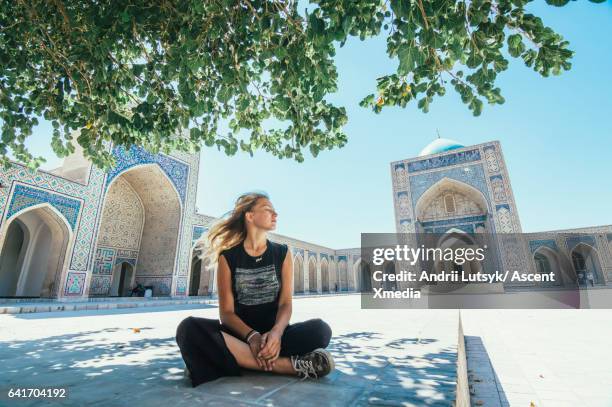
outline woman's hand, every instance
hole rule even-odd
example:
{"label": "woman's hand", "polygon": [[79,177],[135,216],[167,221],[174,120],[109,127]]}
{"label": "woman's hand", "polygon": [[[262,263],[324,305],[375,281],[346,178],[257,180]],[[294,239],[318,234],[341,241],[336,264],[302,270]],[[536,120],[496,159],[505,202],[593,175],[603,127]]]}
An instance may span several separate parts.
{"label": "woman's hand", "polygon": [[265,362],[266,370],[271,370],[274,366],[274,362],[279,356],[281,345],[281,340],[282,334],[276,330],[272,329],[264,334],[262,338],[261,347],[258,357],[262,358]]}
{"label": "woman's hand", "polygon": [[268,370],[263,358],[259,357],[258,355],[261,349],[264,346],[263,341],[263,336],[258,332],[253,334],[248,343],[252,354],[256,360],[258,364],[261,369]]}

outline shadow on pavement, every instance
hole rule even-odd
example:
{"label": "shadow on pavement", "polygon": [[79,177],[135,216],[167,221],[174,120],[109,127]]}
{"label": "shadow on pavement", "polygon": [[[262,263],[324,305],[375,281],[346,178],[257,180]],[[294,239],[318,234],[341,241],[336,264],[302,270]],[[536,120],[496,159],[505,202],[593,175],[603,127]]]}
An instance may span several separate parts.
{"label": "shadow on pavement", "polygon": [[[124,328],[111,328],[49,337],[41,339],[3,342],[0,351],[3,373],[0,379],[0,388],[44,386],[68,386],[68,399],[62,401],[63,405],[75,405],[92,404],[120,406],[125,405],[170,405],[174,407],[198,404],[223,405],[273,405],[286,406],[339,405],[361,405],[450,406],[454,397],[456,378],[456,348],[435,348],[436,340],[431,338],[403,338],[391,341],[374,332],[359,332],[333,337],[329,347],[336,360],[336,370],[323,379],[302,381],[294,377],[246,371],[243,377],[227,377],[192,388],[183,377],[183,363],[174,337],[144,338],[152,328],[145,327],[132,339],[122,340],[118,336]],[[434,352],[425,352],[423,346],[438,350]]]}

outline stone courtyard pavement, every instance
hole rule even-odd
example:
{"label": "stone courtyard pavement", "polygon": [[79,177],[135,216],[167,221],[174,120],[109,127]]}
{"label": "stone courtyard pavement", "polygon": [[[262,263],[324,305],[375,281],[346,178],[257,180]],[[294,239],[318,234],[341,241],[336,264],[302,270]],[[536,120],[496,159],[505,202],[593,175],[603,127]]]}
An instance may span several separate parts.
{"label": "stone courtyard pavement", "polygon": [[[188,315],[216,318],[219,310],[214,306],[195,305],[132,309],[50,312],[0,316],[0,406],[40,405],[111,406],[249,406],[253,405],[288,406],[400,405],[407,406],[450,406],[455,398],[458,321],[458,310],[361,310],[358,295],[295,299],[292,322],[321,316],[333,328],[333,337],[329,348],[336,359],[336,371],[317,381],[247,371],[243,377],[223,378],[191,389],[183,377],[183,364],[174,337],[177,324]],[[10,387],[56,386],[68,388],[68,398],[61,401],[8,400],[6,394]]]}
{"label": "stone courtyard pavement", "polygon": [[543,407],[612,407],[612,310],[567,309],[563,310],[461,310],[461,316],[466,345],[469,382],[473,390],[471,398],[472,406],[498,407],[502,406]]}

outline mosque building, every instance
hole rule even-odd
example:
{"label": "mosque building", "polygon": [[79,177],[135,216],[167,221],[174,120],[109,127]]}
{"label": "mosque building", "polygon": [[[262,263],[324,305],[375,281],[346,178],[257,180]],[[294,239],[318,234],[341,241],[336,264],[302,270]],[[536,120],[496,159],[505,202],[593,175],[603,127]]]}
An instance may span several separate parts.
{"label": "mosque building", "polygon": [[[612,225],[532,233],[523,233],[508,172],[499,142],[495,141],[469,146],[465,146],[453,140],[438,138],[425,147],[417,157],[391,163],[395,218],[397,232],[419,236],[423,234],[435,234],[439,239],[436,244],[443,248],[447,239],[450,246],[459,244],[468,247],[478,247],[478,240],[489,239],[489,246],[495,249],[482,270],[478,264],[465,264],[460,267],[471,272],[493,270],[519,270],[534,274],[556,273],[555,285],[566,286],[573,284],[599,286],[612,285]],[[519,289],[535,285],[527,282],[504,283],[504,289]]]}
{"label": "mosque building", "polygon": [[[80,150],[65,159],[62,166],[51,171],[31,170],[16,162],[0,172],[0,297],[82,298],[128,296],[136,283],[152,289],[154,296],[190,296],[215,294],[217,273],[199,260],[194,244],[217,219],[197,212],[195,207],[200,155],[175,152],[168,154],[152,154],[140,148],[112,147],[117,164],[111,171],[102,171],[83,158]],[[531,234],[527,240],[517,237],[521,227],[500,144],[496,141],[470,146],[444,139],[435,139],[417,157],[391,163],[391,169],[397,233],[431,232],[452,235],[469,244],[481,234],[494,233],[516,237],[500,243],[496,261],[507,267],[520,267],[542,273],[567,260],[572,268],[560,279],[588,279],[595,285],[612,285],[612,226],[605,226]],[[334,249],[273,233],[269,239],[288,244],[294,258],[294,293],[328,293],[367,290],[374,286],[369,265],[362,261],[360,248]]]}

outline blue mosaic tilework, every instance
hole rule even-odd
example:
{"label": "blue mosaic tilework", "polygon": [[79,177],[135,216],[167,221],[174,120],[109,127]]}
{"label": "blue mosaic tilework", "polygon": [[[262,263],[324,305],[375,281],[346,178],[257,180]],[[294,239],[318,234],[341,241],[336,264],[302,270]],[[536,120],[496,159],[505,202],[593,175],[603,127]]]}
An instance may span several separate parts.
{"label": "blue mosaic tilework", "polygon": [[576,236],[568,237],[566,240],[566,244],[569,251],[573,250],[578,244],[583,243],[587,244],[595,248],[596,248],[596,242],[594,236],[588,235],[584,235],[582,236]]}
{"label": "blue mosaic tilework", "polygon": [[490,202],[483,165],[479,164],[466,166],[411,176],[409,177],[412,194],[412,204],[414,209],[418,200],[424,192],[437,182],[444,178],[454,179],[469,185],[480,191],[484,196],[487,204]]}
{"label": "blue mosaic tilework", "polygon": [[436,227],[425,228],[425,232],[428,233],[443,234],[447,232],[452,229],[458,229],[471,235],[474,235],[474,224],[458,224],[456,225],[450,225],[446,226]]}
{"label": "blue mosaic tilework", "polygon": [[448,219],[446,220],[430,221],[421,222],[419,223],[425,227],[432,227],[436,226],[449,225],[461,223],[465,223],[483,221],[487,219],[487,215],[481,215],[477,216],[472,216],[460,218]]}
{"label": "blue mosaic tilework", "polygon": [[177,283],[175,293],[177,295],[186,295],[187,283],[187,279],[183,277],[177,279]]}
{"label": "blue mosaic tilework", "polygon": [[83,293],[85,282],[86,277],[86,273],[69,272],[67,278],[64,292],[66,296],[81,296]]}
{"label": "blue mosaic tilework", "polygon": [[294,256],[299,253],[302,257],[303,259],[304,255],[304,250],[300,248],[295,248],[294,246],[293,250],[293,254]]}
{"label": "blue mosaic tilework", "polygon": [[490,180],[493,181],[496,179],[502,180],[503,182],[503,177],[500,175],[494,175],[490,177]]}
{"label": "blue mosaic tilework", "polygon": [[345,255],[341,255],[337,256],[338,261],[343,261],[341,260],[348,261],[347,258],[347,256]]}
{"label": "blue mosaic tilework", "polygon": [[115,261],[115,264],[127,263],[133,266],[134,268],[136,265],[136,259],[134,258],[127,258],[117,257]]}
{"label": "blue mosaic tilework", "polygon": [[115,263],[114,261],[115,257],[115,249],[101,247],[96,250],[94,263],[93,274],[103,274],[107,275],[111,274]]}
{"label": "blue mosaic tilework", "polygon": [[136,259],[138,256],[138,252],[133,250],[119,249],[117,249],[117,254],[116,252],[117,257],[133,259]]}
{"label": "blue mosaic tilework", "polygon": [[109,171],[106,180],[106,187],[108,187],[113,179],[126,169],[143,164],[158,164],[163,171],[167,174],[169,178],[175,186],[184,205],[186,197],[189,169],[188,165],[168,156],[160,154],[154,155],[139,147],[132,146],[128,152],[122,146],[117,146],[113,148],[113,154],[116,158],[116,165],[113,169]]}
{"label": "blue mosaic tilework", "polygon": [[411,219],[409,218],[405,218],[407,219],[400,219],[400,225],[410,224],[411,223]]}
{"label": "blue mosaic tilework", "polygon": [[66,219],[74,232],[76,228],[81,208],[81,201],[44,190],[30,187],[22,184],[16,184],[8,210],[6,217],[8,219],[16,213],[29,207],[44,203],[48,203],[60,212]]}
{"label": "blue mosaic tilework", "polygon": [[309,260],[312,257],[316,258],[315,259],[316,261],[317,257],[317,253],[315,252],[310,251],[309,254]]}
{"label": "blue mosaic tilework", "polygon": [[[12,185],[20,183],[25,183],[33,187],[47,190],[82,201],[82,206],[79,217],[78,226],[71,256],[69,270],[84,271],[91,269],[93,260],[93,250],[94,233],[97,229],[97,220],[100,198],[104,183],[104,173],[95,167],[91,168],[88,186],[76,182],[70,181],[42,171],[32,171],[19,164],[14,163],[9,169],[0,171],[0,181],[6,185]],[[9,188],[1,188],[0,193],[0,208],[7,210],[12,196],[8,196]],[[0,218],[0,225],[4,219],[4,218]],[[65,285],[65,281],[61,283]]]}
{"label": "blue mosaic tilework", "polygon": [[320,255],[321,259],[326,258],[324,259],[328,259],[328,254],[324,253],[321,253]]}
{"label": "blue mosaic tilework", "polygon": [[480,152],[477,148],[473,150],[463,151],[432,158],[411,162],[408,163],[408,172],[413,173],[421,171],[455,165],[480,160]]}
{"label": "blue mosaic tilework", "polygon": [[405,167],[403,163],[398,163],[400,164],[395,164],[394,169],[396,170],[400,168],[403,169],[405,169]]}
{"label": "blue mosaic tilework", "polygon": [[557,245],[555,241],[551,239],[544,239],[542,240],[535,240],[529,241],[529,243],[530,251],[533,253],[538,249],[541,247],[547,247],[555,251],[559,251]]}
{"label": "blue mosaic tilework", "polygon": [[91,279],[89,290],[89,295],[108,295],[110,291],[111,285],[111,275],[94,275]]}
{"label": "blue mosaic tilework", "polygon": [[192,246],[208,229],[207,227],[196,225],[197,226],[193,226],[192,239]]}
{"label": "blue mosaic tilework", "polygon": [[496,211],[500,211],[499,210],[504,208],[510,211],[510,206],[507,204],[499,204],[501,205],[496,205]]}

